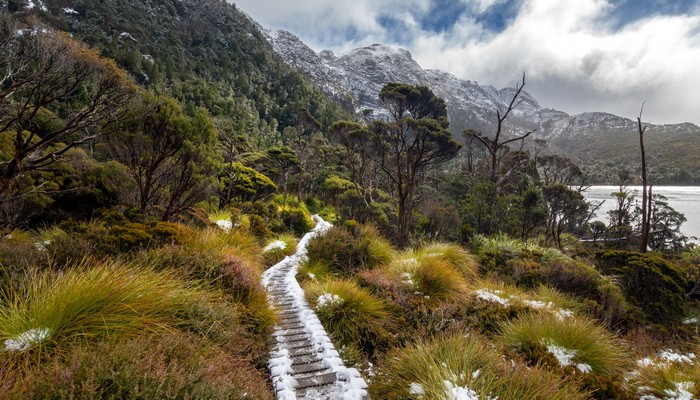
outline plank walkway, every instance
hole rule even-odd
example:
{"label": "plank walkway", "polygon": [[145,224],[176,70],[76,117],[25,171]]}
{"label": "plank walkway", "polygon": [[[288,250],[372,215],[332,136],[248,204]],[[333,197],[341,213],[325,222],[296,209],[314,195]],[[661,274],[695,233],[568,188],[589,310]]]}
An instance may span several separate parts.
{"label": "plank walkway", "polygon": [[320,400],[369,400],[366,383],[355,368],[345,368],[339,355],[317,317],[304,298],[304,294],[295,276],[300,265],[306,258],[306,247],[309,241],[317,235],[324,233],[332,226],[315,215],[317,226],[300,240],[295,254],[286,258],[266,271],[263,277],[263,285],[266,287],[271,304],[278,314],[278,323],[271,339],[274,347],[270,357],[269,365],[277,400],[309,399]]}

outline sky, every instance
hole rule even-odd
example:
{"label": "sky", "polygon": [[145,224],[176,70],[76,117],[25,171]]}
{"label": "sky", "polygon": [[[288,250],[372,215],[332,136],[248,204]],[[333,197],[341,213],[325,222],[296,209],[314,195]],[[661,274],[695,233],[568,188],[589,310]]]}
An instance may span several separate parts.
{"label": "sky", "polygon": [[636,119],[644,101],[643,121],[657,124],[691,122],[700,125],[700,0],[363,0],[232,0],[237,6],[267,28],[289,30],[316,51],[329,49],[340,55],[354,48],[379,43],[398,46],[409,50],[414,58],[424,69],[435,68],[449,72],[461,78],[500,88],[514,86],[525,71],[527,78],[526,88],[543,106],[575,114],[590,111],[602,111]]}

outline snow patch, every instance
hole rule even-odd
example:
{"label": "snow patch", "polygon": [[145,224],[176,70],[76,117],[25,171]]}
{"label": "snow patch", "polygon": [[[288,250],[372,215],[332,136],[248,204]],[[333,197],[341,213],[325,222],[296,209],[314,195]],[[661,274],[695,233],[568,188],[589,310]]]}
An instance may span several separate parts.
{"label": "snow patch", "polygon": [[444,382],[446,393],[446,399],[455,400],[479,400],[478,394],[473,390],[471,388],[458,386],[449,381],[445,380]]}
{"label": "snow patch", "polygon": [[138,40],[132,35],[128,32],[123,32],[119,34],[119,38],[122,40],[130,40],[134,42],[138,42]]}
{"label": "snow patch", "polygon": [[416,286],[415,285],[415,284],[410,273],[406,272],[401,275],[402,281],[402,283],[404,283],[412,287]]}
{"label": "snow patch", "polygon": [[424,395],[425,397],[425,391],[422,385],[414,382],[410,384],[409,389],[409,394],[422,398]]}
{"label": "snow patch", "polygon": [[693,364],[693,361],[696,357],[694,353],[689,353],[685,355],[677,352],[671,349],[667,349],[659,352],[659,357],[663,360],[667,362],[678,363],[682,363],[680,362],[686,363]]}
{"label": "snow patch", "polygon": [[34,328],[20,334],[14,338],[5,340],[4,345],[4,351],[24,351],[48,338],[50,334],[50,330],[47,328]]}
{"label": "snow patch", "polygon": [[506,307],[510,305],[510,301],[502,296],[504,291],[498,290],[494,290],[492,291],[486,288],[480,289],[475,291],[477,298],[486,301],[497,303]]}
{"label": "snow patch", "polygon": [[269,251],[283,250],[287,248],[287,243],[281,240],[275,240],[267,245],[263,250],[264,253],[271,252]]}
{"label": "snow patch", "polygon": [[342,304],[345,301],[339,296],[334,294],[328,293],[324,293],[318,297],[317,302],[317,307],[320,308],[338,305]]}
{"label": "snow patch", "polygon": [[79,13],[79,12],[72,8],[67,7],[60,9],[62,10],[64,14],[71,15],[78,15]]}
{"label": "snow patch", "polygon": [[233,224],[231,220],[229,219],[220,219],[215,221],[216,224],[227,233],[233,228]]}
{"label": "snow patch", "polygon": [[555,344],[552,339],[546,338],[541,341],[541,344],[547,347],[548,352],[554,356],[562,367],[573,366],[583,373],[592,372],[592,368],[590,365],[583,363],[577,363],[573,360],[577,353],[576,350],[566,348]]}
{"label": "snow patch", "polygon": [[45,239],[47,240],[39,241],[34,244],[36,249],[39,251],[46,251],[48,250],[48,246],[50,246],[52,242],[53,241],[49,239]]}
{"label": "snow patch", "polygon": [[674,382],[675,386],[675,389],[666,389],[664,392],[667,400],[693,400],[694,397],[691,391],[694,387],[694,383],[687,381],[685,382]]}

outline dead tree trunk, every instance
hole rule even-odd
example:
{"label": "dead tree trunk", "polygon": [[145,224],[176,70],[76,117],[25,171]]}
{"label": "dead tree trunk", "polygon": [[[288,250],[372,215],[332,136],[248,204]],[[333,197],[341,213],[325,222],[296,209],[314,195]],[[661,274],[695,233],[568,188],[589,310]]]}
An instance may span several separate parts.
{"label": "dead tree trunk", "polygon": [[639,138],[640,142],[641,160],[642,197],[642,214],[641,237],[639,251],[644,254],[647,250],[649,240],[651,205],[651,187],[648,188],[647,170],[646,163],[644,143],[643,136],[647,126],[643,126],[641,120],[644,104],[642,104],[642,108],[638,119],[637,117]]}

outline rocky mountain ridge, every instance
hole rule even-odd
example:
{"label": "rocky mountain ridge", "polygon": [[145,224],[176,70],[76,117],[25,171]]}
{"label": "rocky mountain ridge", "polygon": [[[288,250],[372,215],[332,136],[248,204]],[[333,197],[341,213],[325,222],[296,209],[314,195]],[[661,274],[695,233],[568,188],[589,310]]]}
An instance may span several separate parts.
{"label": "rocky mountain ridge", "polygon": [[[440,70],[425,70],[415,61],[408,50],[380,44],[355,49],[343,55],[337,55],[328,50],[316,53],[293,34],[285,31],[263,31],[275,51],[290,65],[303,73],[327,95],[358,115],[365,109],[372,109],[375,116],[381,117],[385,112],[377,96],[381,88],[387,81],[426,85],[446,101],[453,134],[460,140],[463,129],[470,128],[488,135],[495,130],[496,110],[505,110],[515,88],[499,89],[460,78]],[[523,101],[506,120],[505,133],[512,135],[535,129],[534,136],[547,140],[548,151],[562,153],[572,158],[590,170],[609,170],[626,165],[634,167],[638,161],[638,138],[636,121],[604,112],[591,112],[574,115],[541,106],[528,92],[523,92]],[[685,179],[687,172],[697,170],[700,165],[696,152],[700,147],[700,127],[689,123],[648,126],[645,136],[654,175],[673,184]],[[608,179],[598,175],[597,180]]]}

